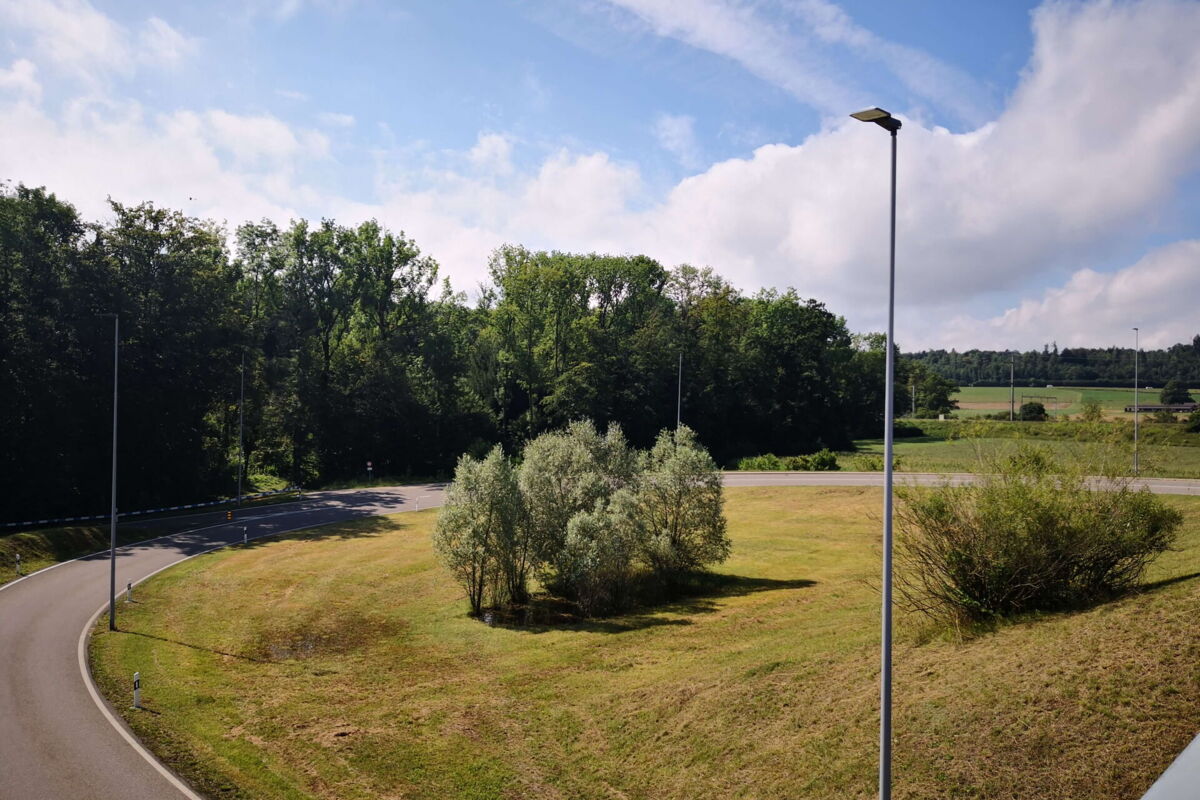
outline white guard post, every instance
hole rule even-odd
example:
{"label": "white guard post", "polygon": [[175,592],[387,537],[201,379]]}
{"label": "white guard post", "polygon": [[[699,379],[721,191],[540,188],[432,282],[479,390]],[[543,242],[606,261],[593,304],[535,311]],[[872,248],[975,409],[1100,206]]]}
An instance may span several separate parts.
{"label": "white guard post", "polygon": [[133,708],[141,709],[140,672],[135,672],[133,678],[133,694],[134,698],[133,703]]}

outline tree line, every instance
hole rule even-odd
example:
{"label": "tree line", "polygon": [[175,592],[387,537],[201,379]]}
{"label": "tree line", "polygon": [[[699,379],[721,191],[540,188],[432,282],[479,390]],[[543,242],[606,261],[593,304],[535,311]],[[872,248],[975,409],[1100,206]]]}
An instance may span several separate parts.
{"label": "tree line", "polygon": [[[1124,387],[1133,385],[1135,348],[1060,348],[1054,343],[1045,345],[1042,349],[1019,352],[983,350],[932,350],[906,354],[905,358],[924,364],[959,385],[1009,385],[1011,366],[1016,384],[1021,386],[1072,385]],[[1200,333],[1189,343],[1178,343],[1164,350],[1141,350],[1136,359],[1139,384],[1161,387],[1171,380],[1190,386],[1200,386]]]}
{"label": "tree line", "polygon": [[[245,376],[243,469],[311,486],[363,475],[370,460],[377,475],[395,478],[448,474],[463,452],[482,457],[497,443],[513,453],[540,434],[582,419],[619,424],[633,447],[645,449],[680,415],[720,465],[767,451],[799,454],[848,447],[855,436],[878,435],[882,428],[884,341],[879,334],[857,335],[820,302],[777,289],[744,294],[710,268],[665,267],[649,257],[531,251],[516,245],[500,247],[488,262],[489,279],[472,301],[439,278],[438,263],[407,236],[370,221],[351,227],[334,221],[242,224],[233,229],[152,205],[112,205],[106,221],[87,221],[46,189],[0,185],[0,398],[0,473],[7,491],[0,495],[0,521],[102,512],[108,506],[114,312],[120,319],[119,508],[128,510],[233,494],[237,478],[239,382]],[[907,408],[909,365],[900,361],[896,408]]]}

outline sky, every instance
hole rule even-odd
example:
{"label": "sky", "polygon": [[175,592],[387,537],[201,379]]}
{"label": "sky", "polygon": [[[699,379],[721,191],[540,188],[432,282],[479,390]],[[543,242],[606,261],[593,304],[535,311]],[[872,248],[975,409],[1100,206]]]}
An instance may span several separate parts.
{"label": "sky", "polygon": [[848,117],[860,108],[882,106],[904,121],[898,140],[896,340],[904,350],[1132,345],[1136,325],[1144,348],[1165,347],[1200,334],[1200,2],[1163,0],[1085,2],[802,0],[231,0],[170,4],[132,0],[0,0],[0,180],[47,188],[95,221],[111,218],[108,202],[150,202],[235,226],[244,221],[332,218],[345,225],[373,219],[414,239],[457,290],[476,295],[492,252],[504,243],[575,252],[647,254],[665,265],[708,266],[747,293],[774,286],[820,300],[860,333],[886,325],[890,143],[886,130]]}

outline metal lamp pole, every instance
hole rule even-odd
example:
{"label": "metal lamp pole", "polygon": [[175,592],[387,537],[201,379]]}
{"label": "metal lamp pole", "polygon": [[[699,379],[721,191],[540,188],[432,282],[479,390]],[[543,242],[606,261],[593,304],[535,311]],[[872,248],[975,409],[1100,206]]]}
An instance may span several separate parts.
{"label": "metal lamp pole", "polygon": [[1134,393],[1134,428],[1133,451],[1133,475],[1138,475],[1139,471],[1138,448],[1139,418],[1138,383],[1139,385],[1138,372],[1139,329],[1135,327],[1132,329],[1135,333],[1135,352],[1134,364],[1135,368]]}
{"label": "metal lamp pole", "polygon": [[883,109],[871,108],[850,115],[860,121],[873,122],[891,133],[891,179],[890,246],[885,399],[884,514],[882,582],[883,589],[881,633],[880,739],[879,794],[880,800],[891,800],[892,716],[892,627],[893,475],[894,401],[894,321],[897,135],[902,123]]}
{"label": "metal lamp pole", "polygon": [[682,381],[682,353],[679,354],[677,385],[677,407],[676,430],[677,432],[681,423],[681,403]]}
{"label": "metal lamp pole", "polygon": [[237,496],[237,505],[240,509],[242,503],[243,490],[244,454],[244,386],[245,352],[243,348],[241,363],[239,407],[239,450]]}
{"label": "metal lamp pole", "polygon": [[110,580],[109,603],[109,630],[116,631],[116,558],[117,536],[117,451],[118,413],[119,315],[112,314],[114,320],[113,361],[113,400],[112,445],[111,497],[110,510]]}

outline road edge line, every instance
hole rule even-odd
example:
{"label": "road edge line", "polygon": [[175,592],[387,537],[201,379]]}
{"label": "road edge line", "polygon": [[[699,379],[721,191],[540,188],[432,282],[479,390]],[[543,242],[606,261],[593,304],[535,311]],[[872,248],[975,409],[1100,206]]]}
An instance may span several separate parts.
{"label": "road edge line", "polygon": [[[77,645],[77,654],[81,675],[91,698],[107,720],[137,753],[186,797],[190,800],[205,800],[168,767],[159,760],[136,736],[124,721],[113,713],[109,703],[100,694],[92,676],[89,661],[86,655],[86,643],[97,620],[109,605],[105,602],[96,611],[81,630]],[[159,568],[130,584],[136,586],[164,571],[186,561],[243,542],[233,541],[200,551]],[[256,536],[255,540],[297,532],[340,523],[336,522],[325,522],[284,531],[276,531]]]}

